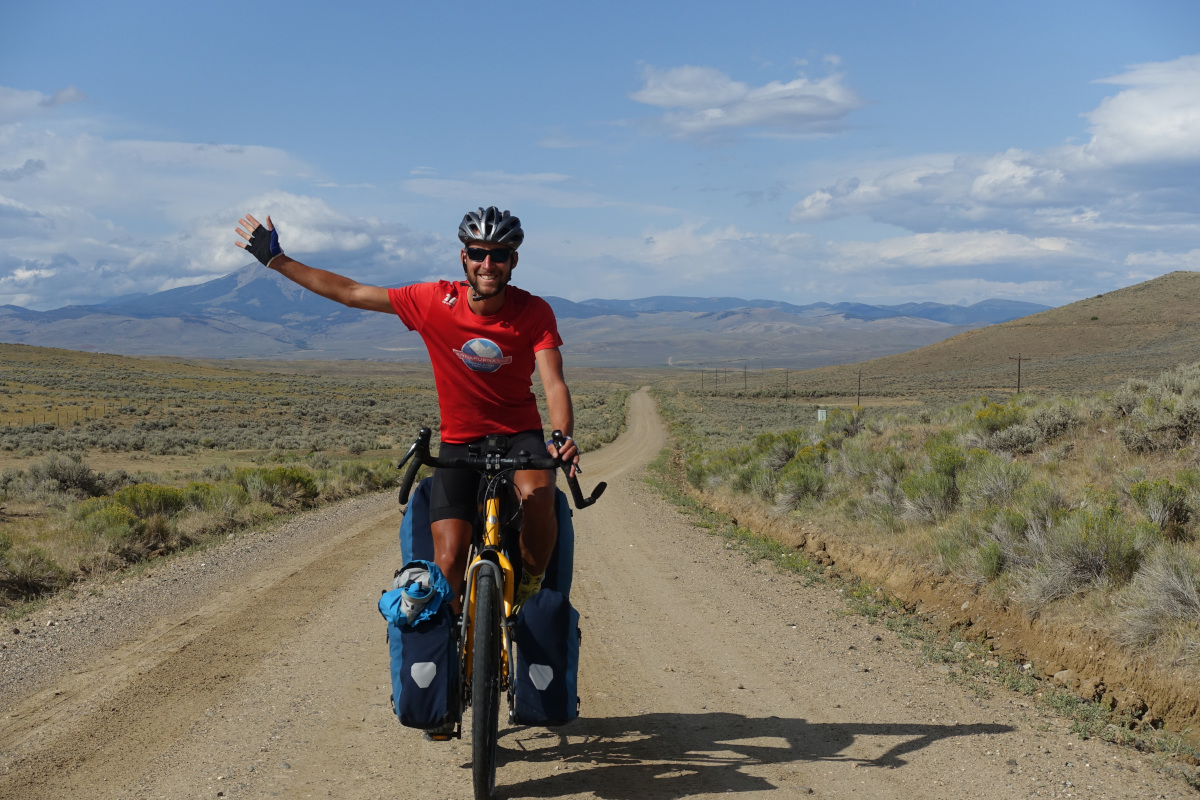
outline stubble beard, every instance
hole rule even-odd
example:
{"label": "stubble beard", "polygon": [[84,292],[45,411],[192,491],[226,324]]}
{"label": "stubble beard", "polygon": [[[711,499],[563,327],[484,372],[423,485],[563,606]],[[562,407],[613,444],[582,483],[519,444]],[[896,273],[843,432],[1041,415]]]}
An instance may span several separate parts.
{"label": "stubble beard", "polygon": [[467,270],[464,264],[464,270],[466,279],[472,290],[473,294],[472,299],[479,300],[487,300],[498,296],[504,293],[509,283],[509,277],[505,277],[495,290],[489,293],[485,293],[481,291],[476,277]]}

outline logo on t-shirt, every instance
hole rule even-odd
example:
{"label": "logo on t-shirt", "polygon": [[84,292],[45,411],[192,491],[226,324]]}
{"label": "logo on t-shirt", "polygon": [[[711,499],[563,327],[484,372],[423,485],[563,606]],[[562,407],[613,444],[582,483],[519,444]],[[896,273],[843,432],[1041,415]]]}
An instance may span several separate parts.
{"label": "logo on t-shirt", "polygon": [[481,372],[493,372],[512,361],[512,356],[505,356],[499,346],[490,340],[482,338],[475,338],[466,342],[460,350],[454,350],[455,355],[459,357],[467,367],[474,371]]}

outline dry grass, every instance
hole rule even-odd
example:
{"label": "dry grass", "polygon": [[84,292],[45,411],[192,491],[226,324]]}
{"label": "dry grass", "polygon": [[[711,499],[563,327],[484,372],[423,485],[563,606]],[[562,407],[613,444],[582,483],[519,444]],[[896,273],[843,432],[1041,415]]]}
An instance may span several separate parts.
{"label": "dry grass", "polygon": [[[1176,661],[1190,662],[1200,655],[1200,627],[1190,606],[1200,573],[1197,514],[1200,504],[1200,472],[1194,450],[1193,401],[1200,393],[1199,364],[1128,382],[1117,390],[1072,396],[1024,394],[1002,404],[983,396],[964,402],[928,399],[922,407],[859,409],[816,422],[812,405],[760,397],[718,398],[698,392],[684,376],[659,386],[658,395],[680,445],[688,480],[695,486],[723,488],[761,498],[775,514],[821,520],[852,538],[892,547],[1010,599],[1036,615],[1054,614],[1060,602],[1084,603],[1098,609],[1094,624],[1136,639],[1140,647]],[[1021,430],[1023,446],[1013,447],[1012,431]],[[1139,445],[1148,436],[1154,446]]]}
{"label": "dry grass", "polygon": [[[437,402],[429,366],[362,362],[230,363],[134,358],[0,344],[0,604],[56,591],[79,577],[156,557],[298,508],[378,489],[395,480],[392,462],[423,425],[437,429]],[[588,369],[569,376],[576,408],[576,440],[586,452],[612,440],[623,429],[625,397],[649,376]],[[540,384],[535,381],[535,392],[544,408]]]}

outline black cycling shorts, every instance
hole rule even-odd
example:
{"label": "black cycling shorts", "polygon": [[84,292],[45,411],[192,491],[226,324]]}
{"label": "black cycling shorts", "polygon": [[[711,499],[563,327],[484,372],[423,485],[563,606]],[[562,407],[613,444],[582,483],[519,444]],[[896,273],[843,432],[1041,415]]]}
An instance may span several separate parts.
{"label": "black cycling shorts", "polygon": [[[435,468],[433,476],[429,514],[430,523],[445,519],[456,519],[472,522],[478,517],[482,476],[473,470]],[[524,450],[533,455],[546,454],[546,447],[541,429],[508,435],[509,445],[505,455],[511,457]],[[442,443],[437,456],[444,458],[458,458],[467,456],[469,447],[474,444],[483,444],[486,437],[474,441],[460,444]]]}

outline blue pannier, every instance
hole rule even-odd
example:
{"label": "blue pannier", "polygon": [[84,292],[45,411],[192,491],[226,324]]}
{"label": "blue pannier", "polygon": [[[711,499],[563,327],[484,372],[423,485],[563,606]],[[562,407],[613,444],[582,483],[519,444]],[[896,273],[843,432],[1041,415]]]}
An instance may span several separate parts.
{"label": "blue pannier", "polygon": [[577,683],[580,639],[579,614],[561,592],[544,588],[524,603],[518,613],[515,632],[516,660],[513,678],[515,699],[514,710],[515,722],[528,725],[559,725],[576,718],[579,710]]}
{"label": "blue pannier", "polygon": [[[434,562],[412,561],[405,565],[401,573],[418,572],[423,578],[409,584],[410,596],[422,597],[406,614],[405,587],[398,587],[384,593],[377,604],[388,625],[387,636],[391,659],[392,697],[393,709],[403,725],[419,728],[438,728],[457,718],[455,693],[458,682],[458,661],[457,632],[449,602],[451,594],[449,586]],[[423,586],[424,592],[413,590]]]}
{"label": "blue pannier", "polygon": [[432,618],[409,625],[400,616],[400,624],[390,621],[388,625],[388,639],[391,656],[392,698],[394,711],[403,725],[423,729],[438,728],[455,719],[454,694],[458,679],[458,660],[453,618],[448,605],[443,605]]}

